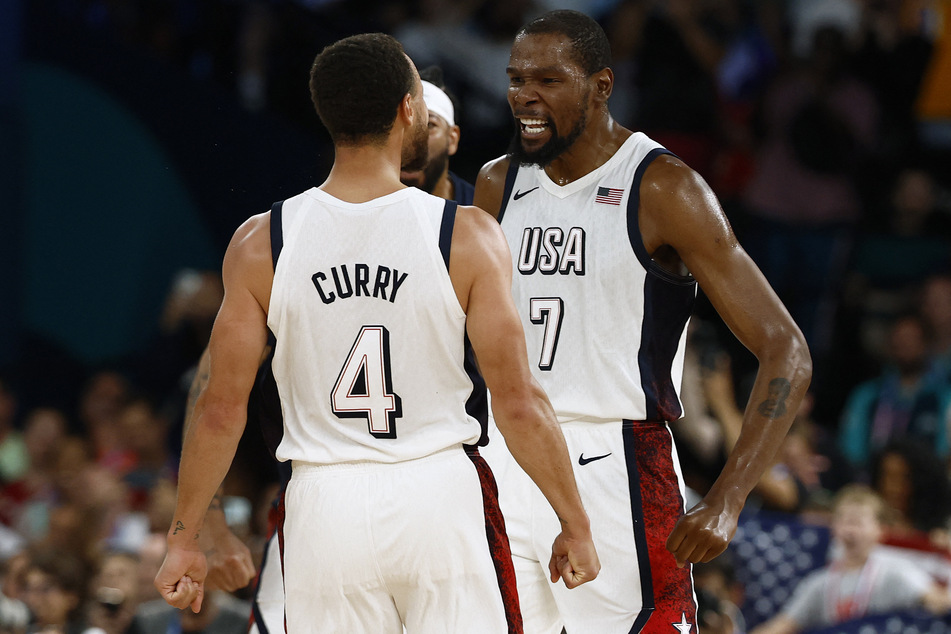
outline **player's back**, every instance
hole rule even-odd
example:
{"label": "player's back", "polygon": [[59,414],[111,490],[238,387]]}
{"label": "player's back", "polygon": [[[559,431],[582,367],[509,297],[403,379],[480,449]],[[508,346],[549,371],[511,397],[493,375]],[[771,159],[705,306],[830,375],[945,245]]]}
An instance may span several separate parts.
{"label": "player's back", "polygon": [[278,254],[267,322],[276,339],[273,369],[283,409],[284,434],[277,451],[277,458],[320,464],[360,461],[396,462],[420,457],[454,446],[477,441],[483,429],[465,413],[465,403],[473,387],[463,368],[465,317],[447,272],[455,205],[410,187],[365,203],[347,203],[314,188],[284,202],[280,210],[272,210],[272,249]]}

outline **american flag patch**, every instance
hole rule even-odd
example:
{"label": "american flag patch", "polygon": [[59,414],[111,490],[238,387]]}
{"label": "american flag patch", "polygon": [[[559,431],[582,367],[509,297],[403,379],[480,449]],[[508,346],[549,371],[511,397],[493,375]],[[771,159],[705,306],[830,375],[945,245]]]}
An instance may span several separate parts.
{"label": "american flag patch", "polygon": [[615,205],[620,205],[620,204],[624,190],[616,188],[598,187],[597,194],[595,200],[596,203]]}

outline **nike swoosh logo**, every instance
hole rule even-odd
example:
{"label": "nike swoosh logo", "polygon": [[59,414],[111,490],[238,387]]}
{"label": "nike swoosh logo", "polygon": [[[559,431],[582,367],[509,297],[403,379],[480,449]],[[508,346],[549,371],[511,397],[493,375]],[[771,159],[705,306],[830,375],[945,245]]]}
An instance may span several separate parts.
{"label": "nike swoosh logo", "polygon": [[540,187],[538,186],[523,192],[518,190],[513,196],[513,200],[518,200],[528,194],[538,189]]}
{"label": "nike swoosh logo", "polygon": [[610,452],[603,455],[591,457],[589,458],[585,458],[583,452],[579,458],[578,463],[583,466],[587,464],[607,457],[613,454]]}

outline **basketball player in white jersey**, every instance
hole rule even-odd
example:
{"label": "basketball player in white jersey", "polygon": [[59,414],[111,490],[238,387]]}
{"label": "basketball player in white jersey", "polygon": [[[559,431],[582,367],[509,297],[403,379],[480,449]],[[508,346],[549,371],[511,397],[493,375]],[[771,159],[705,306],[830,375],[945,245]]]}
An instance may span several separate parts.
{"label": "basketball player in white jersey", "polygon": [[[478,175],[475,204],[497,215],[515,260],[513,294],[525,330],[533,372],[549,395],[564,432],[603,566],[599,579],[569,594],[545,580],[543,543],[559,529],[556,518],[540,504],[538,493],[499,443],[490,442],[485,454],[498,478],[501,503],[512,547],[526,632],[619,634],[633,632],[697,632],[690,563],[711,560],[728,546],[747,495],[771,462],[811,378],[811,360],[800,331],[736,239],[712,191],[695,172],[646,136],[626,129],[612,119],[607,104],[613,84],[608,40],[595,20],[575,11],[554,11],[531,22],[516,35],[508,67],[508,99],[518,128],[511,153],[486,165]],[[741,435],[718,480],[697,506],[684,515],[682,479],[668,424],[682,416],[680,390],[686,328],[698,283],[735,334],[758,357],[760,365]]]}
{"label": "basketball player in white jersey", "polygon": [[[412,172],[401,171],[400,179],[405,185],[413,186],[461,205],[471,205],[474,187],[448,169],[448,157],[456,153],[460,136],[455,99],[443,83],[441,68],[433,66],[421,71],[424,101],[429,112],[427,165],[422,169]],[[250,634],[265,634],[284,631],[284,589],[281,568],[279,529],[283,522],[285,486],[290,477],[290,467],[285,463],[279,463],[280,490],[268,513],[268,532],[261,563],[255,582],[248,630]],[[228,592],[243,588],[256,576],[251,554],[247,546],[230,531],[225,518],[220,495],[216,495],[205,517],[201,539],[208,562],[208,576],[205,582]],[[283,424],[279,398],[275,398],[270,353],[258,373],[249,408],[249,420],[256,420],[269,451],[274,455],[282,434]],[[473,390],[466,404],[468,413],[478,421],[485,422],[488,415],[484,382],[476,369],[471,346],[467,346],[467,372],[473,382]],[[201,357],[190,386],[186,415],[185,434],[193,417],[194,401],[207,383],[210,359],[207,346]]]}
{"label": "basketball player in white jersey", "polygon": [[326,48],[314,61],[310,86],[317,111],[335,143],[335,163],[325,182],[242,224],[228,248],[223,265],[225,296],[210,339],[211,370],[183,446],[176,511],[167,538],[169,551],[155,582],[165,600],[176,607],[200,610],[207,563],[196,542],[206,509],[229,466],[245,421],[248,395],[270,332],[276,340],[272,366],[283,408],[284,432],[276,456],[293,464],[282,533],[287,632],[424,632],[521,632],[507,540],[500,522],[491,473],[474,447],[485,431],[464,409],[472,385],[463,368],[464,340],[467,331],[489,388],[495,390],[495,419],[515,456],[551,502],[563,526],[551,545],[550,574],[572,588],[596,577],[600,566],[562,437],[547,398],[530,375],[521,325],[511,301],[511,260],[497,224],[479,209],[458,206],[399,183],[400,168],[425,161],[427,113],[417,72],[395,39],[380,33],[349,37]]}

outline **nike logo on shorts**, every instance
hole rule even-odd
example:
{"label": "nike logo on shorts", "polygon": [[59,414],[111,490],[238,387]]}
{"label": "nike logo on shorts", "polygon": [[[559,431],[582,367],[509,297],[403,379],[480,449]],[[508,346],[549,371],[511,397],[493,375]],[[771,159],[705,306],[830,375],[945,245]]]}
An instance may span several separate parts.
{"label": "nike logo on shorts", "polygon": [[610,456],[613,453],[611,452],[603,455],[591,457],[589,458],[585,458],[583,452],[579,458],[578,463],[583,466],[587,464]]}
{"label": "nike logo on shorts", "polygon": [[518,200],[528,194],[538,189],[540,187],[538,186],[523,192],[517,190],[513,197],[513,200]]}

